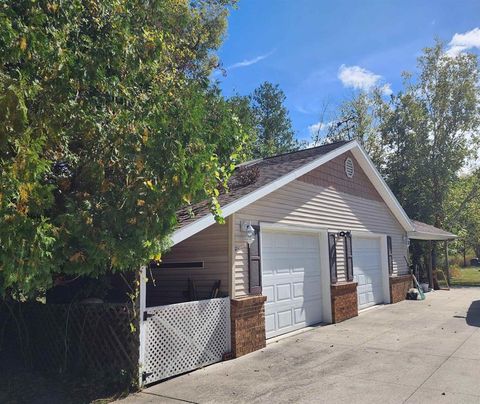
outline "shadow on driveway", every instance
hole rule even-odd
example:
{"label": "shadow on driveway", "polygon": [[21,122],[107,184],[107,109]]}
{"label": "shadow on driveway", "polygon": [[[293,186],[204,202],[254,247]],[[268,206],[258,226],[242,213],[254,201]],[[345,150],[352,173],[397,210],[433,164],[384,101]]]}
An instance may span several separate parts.
{"label": "shadow on driveway", "polygon": [[467,312],[466,320],[467,324],[471,326],[480,327],[480,300],[477,300],[472,302]]}
{"label": "shadow on driveway", "polygon": [[472,302],[467,312],[467,316],[452,316],[455,318],[462,318],[466,320],[466,322],[469,326],[480,327],[480,300],[477,300]]}

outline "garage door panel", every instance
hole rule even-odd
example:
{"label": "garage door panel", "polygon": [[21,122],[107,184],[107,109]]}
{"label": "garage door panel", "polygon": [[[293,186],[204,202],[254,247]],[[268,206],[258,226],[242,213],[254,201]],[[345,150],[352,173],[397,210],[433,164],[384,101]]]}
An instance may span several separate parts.
{"label": "garage door panel", "polygon": [[280,329],[288,327],[289,327],[293,326],[292,311],[293,310],[289,309],[277,313],[278,323],[278,328]]}
{"label": "garage door panel", "polygon": [[303,307],[298,307],[294,309],[295,322],[298,324],[306,321],[306,311],[305,307],[301,306]]}
{"label": "garage door panel", "polygon": [[293,297],[296,298],[300,298],[304,296],[304,283],[302,282],[297,282],[293,283]]}
{"label": "garage door panel", "polygon": [[292,298],[291,291],[291,284],[289,283],[287,284],[281,284],[276,286],[276,301],[289,300]]}
{"label": "garage door panel", "polygon": [[272,314],[265,314],[265,325],[266,333],[274,332],[276,329],[276,314],[274,313],[270,313]]}
{"label": "garage door panel", "polygon": [[380,243],[378,238],[355,238],[353,241],[353,267],[354,279],[358,284],[357,289],[359,310],[384,302],[381,264]]}
{"label": "garage door panel", "polygon": [[266,330],[268,338],[298,329],[310,324],[321,322],[321,298],[319,244],[317,235],[293,233],[262,232],[262,234],[262,258],[263,264],[262,275],[263,290],[268,299],[265,306],[266,318]]}
{"label": "garage door panel", "polygon": [[275,299],[274,286],[264,286],[263,284],[262,289],[262,294],[266,296],[267,298],[266,304],[268,304],[274,302]]}

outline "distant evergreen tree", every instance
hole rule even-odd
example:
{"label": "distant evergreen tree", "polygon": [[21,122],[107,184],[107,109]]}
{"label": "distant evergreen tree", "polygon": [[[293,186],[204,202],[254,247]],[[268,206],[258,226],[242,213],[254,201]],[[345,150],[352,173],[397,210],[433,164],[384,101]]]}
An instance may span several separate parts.
{"label": "distant evergreen tree", "polygon": [[287,109],[284,105],[286,97],[283,91],[279,88],[278,84],[273,84],[268,82],[264,82],[256,89],[250,97],[251,108],[255,123],[256,137],[253,147],[253,157],[264,157],[297,150],[301,147],[301,143],[296,140],[290,117]]}

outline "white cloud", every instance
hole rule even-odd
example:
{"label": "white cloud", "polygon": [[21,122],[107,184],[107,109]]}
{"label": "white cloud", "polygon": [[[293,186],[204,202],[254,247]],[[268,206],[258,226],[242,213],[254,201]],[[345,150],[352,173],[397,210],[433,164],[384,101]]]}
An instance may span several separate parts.
{"label": "white cloud", "polygon": [[325,131],[335,123],[336,122],[333,121],[325,123],[323,122],[319,122],[308,126],[308,129],[311,135],[314,136],[324,131]]}
{"label": "white cloud", "polygon": [[447,54],[454,57],[466,50],[476,48],[480,49],[480,28],[477,27],[473,29],[462,34],[455,33],[448,45]]}
{"label": "white cloud", "polygon": [[258,56],[252,59],[244,60],[240,62],[235,63],[228,67],[227,70],[230,70],[238,68],[250,66],[259,62],[271,56],[275,51],[275,49],[263,55]]}
{"label": "white cloud", "polygon": [[386,96],[388,96],[392,94],[393,92],[391,88],[391,87],[390,83],[385,83],[381,88],[381,92]]}
{"label": "white cloud", "polygon": [[[359,66],[347,66],[343,64],[339,67],[338,73],[338,77],[345,87],[349,87],[360,90],[369,91],[379,84],[383,80],[382,76],[374,73],[366,69]],[[388,95],[392,94],[391,84],[385,83],[381,88],[381,90],[384,95]]]}

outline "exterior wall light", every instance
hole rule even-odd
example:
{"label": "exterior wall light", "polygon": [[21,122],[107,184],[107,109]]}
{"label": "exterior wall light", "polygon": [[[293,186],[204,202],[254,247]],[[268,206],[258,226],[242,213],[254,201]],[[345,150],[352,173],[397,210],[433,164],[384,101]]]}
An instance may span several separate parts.
{"label": "exterior wall light", "polygon": [[242,224],[241,222],[241,230],[246,233],[245,237],[245,241],[250,245],[255,241],[255,230],[251,224],[252,223],[247,223],[243,222]]}
{"label": "exterior wall light", "polygon": [[352,233],[349,231],[341,231],[337,233],[337,237],[345,237],[350,235]]}

